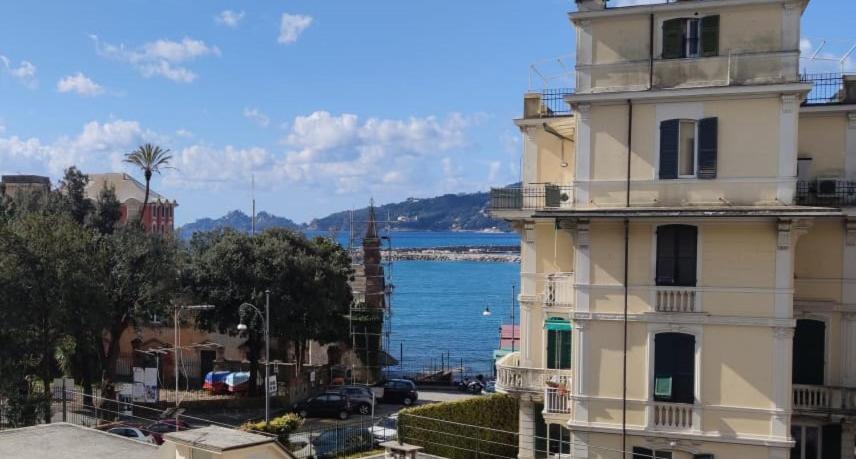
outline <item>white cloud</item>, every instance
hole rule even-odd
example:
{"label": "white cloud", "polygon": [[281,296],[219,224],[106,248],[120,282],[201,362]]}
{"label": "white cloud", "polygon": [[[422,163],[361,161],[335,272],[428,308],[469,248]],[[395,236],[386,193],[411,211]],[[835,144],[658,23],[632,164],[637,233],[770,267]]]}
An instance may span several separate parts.
{"label": "white cloud", "polygon": [[25,86],[31,89],[37,88],[36,72],[37,70],[35,65],[26,60],[21,61],[16,67],[9,58],[3,55],[0,55],[0,63],[2,63],[2,71],[16,79]]}
{"label": "white cloud", "polygon": [[284,44],[290,44],[296,42],[303,31],[304,31],[312,24],[313,20],[311,16],[283,13],[281,19],[280,33],[278,38],[278,42]]}
{"label": "white cloud", "polygon": [[253,121],[257,124],[262,127],[266,127],[269,125],[270,121],[269,117],[260,111],[256,108],[250,108],[248,107],[243,109],[243,116],[248,119]]}
{"label": "white cloud", "polygon": [[128,48],[123,44],[116,45],[100,41],[96,35],[91,37],[95,43],[96,51],[99,55],[128,63],[135,67],[144,77],[161,76],[176,82],[190,83],[198,77],[195,73],[181,64],[206,56],[221,56],[221,51],[215,46],[211,46],[202,41],[186,37],[179,41],[175,41],[162,39],[147,43],[135,48]]}
{"label": "white cloud", "polygon": [[18,170],[47,174],[56,177],[60,176],[65,168],[74,165],[85,171],[121,170],[122,159],[126,153],[145,141],[157,141],[162,139],[156,133],[143,129],[138,122],[119,119],[102,123],[95,121],[86,123],[79,134],[71,137],[63,136],[52,142],[46,142],[34,137],[24,139],[17,136],[0,137],[0,157],[4,166]]}
{"label": "white cloud", "polygon": [[104,92],[103,87],[93,81],[82,73],[78,72],[76,74],[67,76],[59,80],[57,84],[57,90],[62,93],[74,92],[80,95],[89,96],[93,96],[101,94]]}
{"label": "white cloud", "polygon": [[249,182],[255,173],[260,184],[269,187],[274,186],[277,182],[273,176],[266,172],[274,161],[272,154],[265,149],[260,147],[239,148],[229,145],[222,148],[207,145],[197,144],[173,152],[172,168],[164,173],[164,185],[198,189],[216,187],[222,183]]}
{"label": "white cloud", "polygon": [[488,176],[487,182],[492,183],[496,182],[499,177],[502,170],[502,163],[499,161],[492,161],[489,163]]}
{"label": "white cloud", "polygon": [[237,12],[230,10],[224,10],[219,13],[215,18],[215,22],[224,26],[232,28],[237,28],[243,19],[245,15],[244,11]]}

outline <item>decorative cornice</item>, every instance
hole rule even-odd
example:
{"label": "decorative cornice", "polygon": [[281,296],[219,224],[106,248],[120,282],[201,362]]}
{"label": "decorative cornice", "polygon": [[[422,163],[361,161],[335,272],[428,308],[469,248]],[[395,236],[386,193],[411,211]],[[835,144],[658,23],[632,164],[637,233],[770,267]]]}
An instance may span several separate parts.
{"label": "decorative cornice", "polygon": [[792,94],[781,95],[782,113],[795,113],[797,106],[797,100],[798,100],[796,96]]}
{"label": "decorative cornice", "polygon": [[778,220],[777,229],[778,234],[777,239],[777,248],[780,250],[788,250],[791,246],[791,236],[792,222],[789,220],[783,220]]}
{"label": "decorative cornice", "polygon": [[774,336],[775,338],[785,340],[789,340],[793,338],[794,334],[794,328],[786,327],[775,327],[773,330]]}
{"label": "decorative cornice", "polygon": [[587,103],[582,103],[575,106],[575,113],[577,113],[581,121],[589,121],[590,119],[591,108],[591,104]]}
{"label": "decorative cornice", "polygon": [[578,220],[576,227],[576,245],[579,247],[588,247],[590,243],[590,224],[589,220]]}
{"label": "decorative cornice", "polygon": [[856,246],[856,219],[847,219],[845,225],[846,236],[845,237],[846,245],[851,246]]}

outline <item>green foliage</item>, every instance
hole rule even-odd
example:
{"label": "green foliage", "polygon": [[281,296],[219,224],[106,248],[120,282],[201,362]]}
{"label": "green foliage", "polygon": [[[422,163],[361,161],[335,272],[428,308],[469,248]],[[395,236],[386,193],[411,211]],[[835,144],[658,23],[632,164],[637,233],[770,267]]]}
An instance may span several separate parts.
{"label": "green foliage", "polygon": [[95,211],[89,220],[89,225],[97,230],[100,234],[112,234],[118,225],[121,217],[121,204],[117,199],[114,187],[110,186],[106,186],[99,192],[95,207]]}
{"label": "green foliage", "polygon": [[255,422],[248,422],[240,426],[240,429],[246,431],[267,433],[277,435],[280,442],[284,444],[288,443],[289,435],[302,426],[303,420],[293,412],[279,417],[271,419],[268,424],[263,421]]}
{"label": "green foliage", "polygon": [[486,397],[481,397],[464,400],[431,404],[403,410],[399,413],[398,428],[398,437],[402,442],[425,447],[425,453],[452,459],[474,459],[481,455],[485,457],[517,457],[518,405],[516,398],[505,395],[496,394]]}

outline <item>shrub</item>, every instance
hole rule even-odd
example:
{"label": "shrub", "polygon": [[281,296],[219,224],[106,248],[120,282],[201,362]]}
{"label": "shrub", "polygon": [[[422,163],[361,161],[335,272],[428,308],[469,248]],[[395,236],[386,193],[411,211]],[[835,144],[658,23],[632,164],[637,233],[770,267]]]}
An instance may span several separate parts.
{"label": "shrub", "polygon": [[474,459],[481,455],[488,457],[517,457],[517,439],[519,406],[517,399],[506,395],[497,394],[489,396],[457,401],[432,404],[403,410],[399,415],[398,426],[398,435],[401,442],[422,446],[425,453],[455,459]]}
{"label": "shrub", "polygon": [[267,433],[276,435],[281,443],[287,444],[289,435],[296,430],[302,425],[303,421],[300,417],[292,413],[290,413],[279,417],[271,419],[268,424],[263,421],[255,422],[247,422],[240,427],[241,430]]}

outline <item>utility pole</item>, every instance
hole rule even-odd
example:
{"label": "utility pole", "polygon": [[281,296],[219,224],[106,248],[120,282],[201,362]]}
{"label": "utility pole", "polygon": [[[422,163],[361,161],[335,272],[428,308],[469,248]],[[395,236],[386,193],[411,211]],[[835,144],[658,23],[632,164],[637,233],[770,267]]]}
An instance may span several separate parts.
{"label": "utility pole", "polygon": [[515,313],[515,286],[516,285],[512,284],[512,302],[511,304],[512,336],[511,342],[512,346],[512,352],[515,352],[515,343],[516,335],[515,328],[516,330]]}
{"label": "utility pole", "polygon": [[255,192],[254,181],[254,173],[251,179],[252,206],[251,229],[251,235],[254,236],[255,234],[256,212]]}

